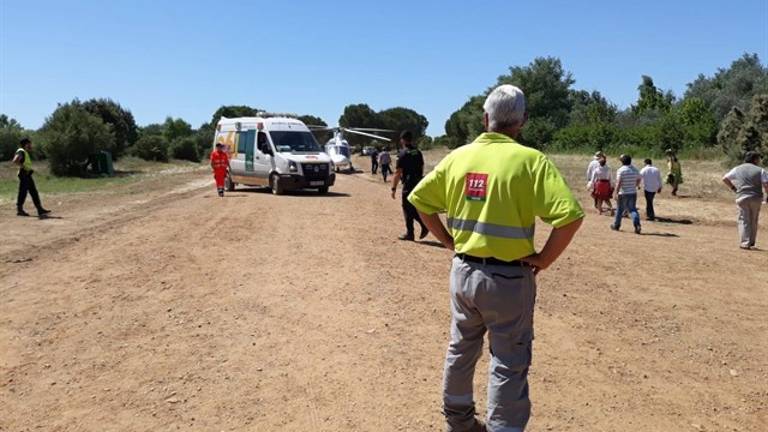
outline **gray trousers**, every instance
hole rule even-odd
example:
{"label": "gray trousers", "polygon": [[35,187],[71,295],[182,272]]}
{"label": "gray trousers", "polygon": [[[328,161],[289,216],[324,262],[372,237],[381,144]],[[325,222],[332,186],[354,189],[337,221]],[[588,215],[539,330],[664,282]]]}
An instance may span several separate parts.
{"label": "gray trousers", "polygon": [[455,256],[452,263],[450,282],[451,304],[451,338],[445,361],[443,402],[448,432],[475,431],[476,426],[473,392],[473,381],[475,366],[481,354],[484,334],[488,332],[491,357],[489,368],[486,426],[489,432],[522,432],[529,420],[531,407],[528,395],[527,373],[530,364],[533,335],[533,315],[536,291],[535,279],[531,268],[490,265],[463,261]]}
{"label": "gray trousers", "polygon": [[750,247],[755,246],[758,228],[758,221],[762,203],[762,198],[745,198],[736,202],[739,208],[738,225],[741,247]]}

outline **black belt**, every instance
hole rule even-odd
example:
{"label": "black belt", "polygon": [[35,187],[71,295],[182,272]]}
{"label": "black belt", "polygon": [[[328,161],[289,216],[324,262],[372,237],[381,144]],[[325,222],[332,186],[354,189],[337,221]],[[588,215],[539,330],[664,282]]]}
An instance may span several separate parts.
{"label": "black belt", "polygon": [[491,257],[485,258],[472,256],[466,254],[458,253],[454,256],[464,261],[466,261],[484,264],[487,265],[496,265],[516,267],[522,267],[527,265],[526,263],[519,260],[510,261],[506,261],[500,260],[496,258]]}

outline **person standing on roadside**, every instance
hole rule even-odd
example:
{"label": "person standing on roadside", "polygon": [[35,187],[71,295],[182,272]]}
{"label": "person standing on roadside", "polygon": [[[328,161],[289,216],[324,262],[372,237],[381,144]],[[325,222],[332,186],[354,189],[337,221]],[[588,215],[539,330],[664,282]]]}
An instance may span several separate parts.
{"label": "person standing on roadside", "polygon": [[386,149],[381,151],[378,155],[378,160],[380,167],[381,173],[383,177],[383,180],[386,184],[388,175],[391,174],[391,170],[390,166],[391,162],[391,157],[388,151]]}
{"label": "person standing on roadside", "polygon": [[668,172],[666,182],[672,186],[672,190],[671,194],[674,196],[677,196],[679,185],[683,183],[682,169],[679,161],[675,153],[672,149],[668,149],[666,152],[668,159]]}
{"label": "person standing on roadside", "polygon": [[617,175],[615,195],[617,203],[617,209],[614,222],[610,227],[617,232],[620,228],[623,215],[625,211],[629,213],[632,219],[635,233],[640,235],[641,231],[640,217],[636,207],[637,192],[641,179],[640,174],[636,168],[631,164],[632,160],[631,156],[627,155],[621,155],[620,160],[623,166],[617,170]]}
{"label": "person standing on roadside", "polygon": [[220,143],[216,143],[215,150],[211,153],[210,162],[213,172],[219,197],[224,197],[225,181],[229,168],[229,156],[224,150],[224,144]]}
{"label": "person standing on roadside", "polygon": [[722,180],[737,196],[736,203],[739,208],[738,227],[740,238],[740,248],[748,250],[755,246],[758,227],[758,221],[763,199],[763,190],[768,194],[768,172],[760,167],[761,155],[754,151],[750,151],[745,154],[744,163],[735,167],[724,176]]}
{"label": "person standing on roadside", "polygon": [[32,146],[32,141],[26,137],[21,140],[12,162],[19,166],[18,179],[19,177],[19,186],[17,198],[17,216],[30,216],[23,208],[28,193],[31,197],[34,205],[36,207],[39,218],[44,218],[51,212],[43,207],[33,178],[32,159],[30,153]]}
{"label": "person standing on roadside", "polygon": [[400,142],[402,149],[399,154],[396,164],[396,169],[392,181],[391,196],[394,200],[398,183],[402,180],[403,185],[402,194],[402,205],[406,228],[406,233],[398,237],[401,240],[414,241],[414,222],[418,222],[421,227],[420,239],[424,238],[428,235],[429,231],[420,218],[416,208],[408,201],[407,197],[423,177],[423,172],[424,162],[422,153],[416,148],[413,142],[413,134],[409,131],[403,131],[400,136]]}
{"label": "person standing on roadside", "polygon": [[646,216],[648,221],[654,221],[655,219],[654,198],[657,193],[661,193],[662,187],[662,182],[660,170],[653,165],[651,159],[645,159],[644,162],[645,166],[640,170],[640,175],[642,179],[646,204]]}
{"label": "person standing on roadside", "polygon": [[[515,140],[527,119],[525,96],[519,88],[511,85],[502,85],[493,90],[485,100],[483,120],[486,131],[473,142],[451,152],[416,187],[408,198],[417,209],[429,229],[447,249],[455,253],[450,276],[451,310],[451,338],[445,360],[443,392],[443,410],[449,432],[477,432],[486,431],[522,432],[528,423],[531,408],[527,376],[530,364],[533,335],[533,317],[536,289],[535,275],[550,266],[566,248],[581,225],[585,213],[554,164],[541,152],[519,144]],[[483,424],[475,418],[473,383],[475,366],[482,352],[483,336],[488,331],[491,356],[488,389],[487,424]],[[534,250],[534,229],[536,216],[554,226],[547,242],[539,254]],[[447,229],[438,216],[446,211]]]}

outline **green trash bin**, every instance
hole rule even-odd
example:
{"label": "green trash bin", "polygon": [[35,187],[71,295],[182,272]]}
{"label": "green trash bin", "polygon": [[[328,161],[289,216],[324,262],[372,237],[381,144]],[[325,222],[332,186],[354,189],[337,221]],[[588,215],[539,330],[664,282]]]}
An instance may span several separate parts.
{"label": "green trash bin", "polygon": [[114,170],[112,158],[111,153],[107,151],[102,151],[95,154],[91,154],[89,158],[91,169],[94,174],[110,176],[114,176]]}

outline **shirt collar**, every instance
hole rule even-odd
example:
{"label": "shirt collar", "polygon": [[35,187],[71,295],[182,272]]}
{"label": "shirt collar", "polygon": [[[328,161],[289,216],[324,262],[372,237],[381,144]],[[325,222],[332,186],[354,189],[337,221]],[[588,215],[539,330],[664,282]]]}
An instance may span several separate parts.
{"label": "shirt collar", "polygon": [[500,143],[504,142],[518,144],[515,140],[510,137],[506,135],[494,132],[486,132],[479,135],[475,140],[475,142],[481,144]]}

